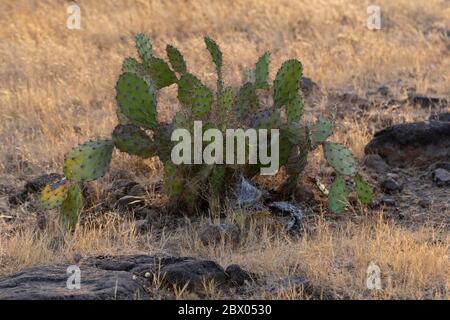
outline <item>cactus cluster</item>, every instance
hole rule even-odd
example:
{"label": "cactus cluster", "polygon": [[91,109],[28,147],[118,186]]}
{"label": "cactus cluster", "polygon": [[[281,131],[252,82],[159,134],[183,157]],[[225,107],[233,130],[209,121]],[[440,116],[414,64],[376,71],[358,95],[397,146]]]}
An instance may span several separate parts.
{"label": "cactus cluster", "polygon": [[[257,174],[261,164],[230,165],[222,164],[173,165],[170,158],[172,148],[171,133],[179,127],[192,131],[194,121],[203,120],[203,130],[212,127],[223,131],[231,124],[239,124],[242,128],[269,129],[280,129],[280,165],[285,166],[289,185],[295,186],[297,178],[306,166],[308,152],[322,145],[326,161],[337,171],[337,176],[331,187],[328,197],[329,208],[338,213],[346,207],[347,189],[344,176],[354,177],[356,193],[363,203],[370,203],[372,196],[372,189],[357,172],[355,161],[350,151],[340,144],[326,141],[333,133],[334,119],[320,118],[314,125],[301,125],[300,120],[304,110],[304,102],[300,86],[303,65],[296,59],[287,60],[280,67],[271,88],[269,76],[270,55],[267,51],[258,60],[247,82],[237,89],[225,87],[222,73],[223,61],[222,53],[216,42],[205,36],[205,45],[217,70],[217,87],[215,93],[190,72],[181,52],[171,44],[165,48],[169,63],[154,55],[150,39],[145,34],[139,34],[135,37],[139,60],[129,57],[123,61],[122,70],[115,87],[116,93],[118,124],[112,134],[111,140],[90,141],[76,147],[66,155],[64,166],[65,179],[47,187],[42,191],[41,200],[44,207],[50,209],[61,205],[61,221],[68,227],[75,226],[82,208],[81,182],[97,179],[105,173],[111,160],[113,148],[126,153],[144,158],[156,156],[164,163],[164,186],[171,205],[191,212],[196,211],[206,195],[215,195],[221,199],[234,182],[233,178],[243,174],[250,178]],[[160,123],[157,119],[159,89],[176,84],[178,91],[177,96],[182,108],[169,123]],[[272,106],[262,106],[259,97],[262,92],[273,92],[273,102]]]}

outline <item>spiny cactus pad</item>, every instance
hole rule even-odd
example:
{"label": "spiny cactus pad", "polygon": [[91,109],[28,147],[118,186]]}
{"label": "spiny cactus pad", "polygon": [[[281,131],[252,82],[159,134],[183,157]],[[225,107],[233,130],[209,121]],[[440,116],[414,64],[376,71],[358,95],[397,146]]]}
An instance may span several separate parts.
{"label": "spiny cactus pad", "polygon": [[110,163],[112,155],[113,143],[111,140],[99,140],[95,141],[89,141],[74,148],[66,155],[64,165],[64,175],[70,180],[78,182],[83,181],[89,181],[94,180],[104,175]]}
{"label": "spiny cactus pad", "polygon": [[150,40],[145,34],[141,33],[140,33],[136,35],[135,39],[136,43],[136,47],[138,51],[139,55],[143,62],[147,62],[152,56],[152,45]]}
{"label": "spiny cactus pad", "polygon": [[324,154],[328,164],[332,166],[338,173],[349,176],[353,176],[357,173],[357,169],[355,160],[350,150],[341,144],[333,142],[326,142],[323,147],[324,149]]}
{"label": "spiny cactus pad", "polygon": [[214,100],[213,95],[209,88],[203,85],[194,88],[192,94],[192,115],[194,120],[198,120],[206,118],[209,114]]}
{"label": "spiny cactus pad", "polygon": [[365,182],[364,178],[360,175],[359,174],[354,177],[355,186],[355,190],[357,194],[359,200],[364,204],[369,204],[372,202],[373,198],[373,189],[370,184],[366,181]]}
{"label": "spiny cactus pad", "polygon": [[213,61],[216,66],[217,70],[220,70],[222,67],[222,62],[223,64],[222,57],[222,53],[219,47],[215,41],[208,37],[203,38],[207,48],[207,49],[211,55]]}
{"label": "spiny cactus pad", "polygon": [[167,45],[166,48],[166,52],[169,59],[171,65],[174,71],[180,74],[183,74],[187,72],[187,68],[186,63],[181,53],[178,49],[171,45]]}
{"label": "spiny cactus pad", "polygon": [[193,108],[192,107],[192,100],[194,89],[195,88],[203,85],[199,79],[195,76],[189,73],[187,73],[182,75],[178,83],[178,99],[183,105],[189,109]]}
{"label": "spiny cactus pad", "polygon": [[270,53],[266,51],[259,59],[256,64],[255,75],[255,82],[256,88],[261,89],[263,89],[269,87],[269,85],[268,81],[269,75]]}
{"label": "spiny cactus pad", "polygon": [[274,83],[274,103],[275,107],[280,107],[286,104],[293,99],[296,99],[299,94],[300,86],[300,81],[302,74],[302,64],[297,60],[293,59],[285,61],[278,71]]}
{"label": "spiny cactus pad", "polygon": [[60,221],[61,225],[67,229],[73,229],[76,225],[79,219],[83,205],[83,199],[81,189],[78,184],[74,184],[70,186],[68,191],[67,196],[61,206],[60,215]]}
{"label": "spiny cactus pad", "polygon": [[248,82],[242,86],[237,95],[235,104],[235,108],[239,117],[244,117],[259,109],[259,101],[256,92],[256,86],[252,83]]}
{"label": "spiny cactus pad", "polygon": [[166,62],[162,59],[154,57],[151,57],[144,65],[152,80],[154,81],[157,88],[160,89],[164,87],[169,86],[174,83],[177,82],[177,78],[174,72],[170,68]]}
{"label": "spiny cactus pad", "polygon": [[230,87],[226,87],[228,88],[225,88],[222,94],[219,99],[219,107],[220,117],[221,121],[226,121],[226,117],[232,108],[233,103],[234,95],[233,89]]}
{"label": "spiny cactus pad", "polygon": [[132,121],[132,123],[149,129],[154,129],[157,121],[156,110],[156,90],[153,86],[138,76],[132,73],[123,73],[117,82],[116,87],[116,96],[117,102],[123,115]]}
{"label": "spiny cactus pad", "polygon": [[331,211],[335,213],[340,213],[345,209],[347,202],[347,193],[345,181],[342,176],[338,175],[333,182],[329,191],[328,198],[328,206]]}
{"label": "spiny cactus pad", "polygon": [[323,143],[333,134],[333,123],[329,120],[321,117],[317,122],[311,129],[311,141],[313,146]]}
{"label": "spiny cactus pad", "polygon": [[65,177],[60,180],[56,181],[53,183],[45,186],[41,192],[40,197],[40,203],[44,209],[52,209],[57,207],[61,205],[65,199],[70,185],[70,183]]}
{"label": "spiny cactus pad", "polygon": [[130,124],[128,125],[120,125],[116,126],[112,134],[112,138],[115,146],[121,151],[144,158],[148,158],[154,156],[156,153],[156,149],[155,144],[151,138],[146,134],[146,132],[137,126]]}
{"label": "spiny cactus pad", "polygon": [[165,191],[169,199],[175,199],[180,196],[183,192],[184,188],[184,181],[182,173],[179,168],[169,161],[164,163],[164,185]]}
{"label": "spiny cactus pad", "polygon": [[287,119],[288,123],[298,123],[303,113],[304,107],[304,103],[303,99],[301,95],[297,95],[292,99],[288,101],[286,107]]}
{"label": "spiny cactus pad", "polygon": [[135,59],[130,57],[128,57],[124,59],[122,66],[122,73],[128,72],[133,73],[140,75],[143,73],[143,68],[141,64]]}

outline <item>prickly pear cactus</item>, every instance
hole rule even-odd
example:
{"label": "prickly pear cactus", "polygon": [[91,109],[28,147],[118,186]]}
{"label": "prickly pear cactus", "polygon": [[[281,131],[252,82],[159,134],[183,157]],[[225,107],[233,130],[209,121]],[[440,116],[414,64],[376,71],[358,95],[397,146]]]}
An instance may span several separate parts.
{"label": "prickly pear cactus", "polygon": [[64,165],[64,174],[69,180],[77,182],[88,181],[94,180],[102,176],[106,173],[112,157],[113,145],[111,140],[99,140],[95,141],[90,141],[78,146],[73,149],[66,155]]}
{"label": "prickly pear cactus", "polygon": [[76,225],[79,219],[82,210],[83,204],[83,199],[81,189],[78,184],[72,184],[67,192],[67,196],[61,206],[60,215],[60,221],[61,225],[67,229],[73,229]]}
{"label": "prickly pear cactus", "polygon": [[68,191],[70,186],[70,182],[64,177],[64,178],[51,184],[45,186],[41,192],[40,199],[42,207],[47,210],[55,208],[60,206],[64,201],[67,196]]}
{"label": "prickly pear cactus", "polygon": [[357,172],[356,163],[350,150],[340,144],[333,142],[326,142],[324,145],[324,154],[327,161],[337,172],[343,175],[354,176]]}
{"label": "prickly pear cactus", "polygon": [[342,176],[338,175],[333,182],[329,191],[328,198],[328,205],[331,211],[338,213],[342,212],[345,208],[347,204],[347,193],[345,181]]}
{"label": "prickly pear cactus", "polygon": [[156,98],[156,89],[154,86],[135,74],[127,72],[122,74],[116,84],[116,98],[121,112],[126,118],[130,119],[132,123],[149,129],[154,129],[157,123],[156,112],[156,107],[157,103]]}
{"label": "prickly pear cactus", "polygon": [[[145,34],[138,34],[135,39],[138,56],[125,58],[122,65],[122,71],[115,86],[118,124],[113,131],[111,140],[89,141],[74,148],[65,156],[64,171],[66,178],[45,187],[41,194],[43,208],[50,209],[61,206],[61,223],[71,230],[76,225],[83,207],[81,188],[83,182],[96,179],[104,175],[110,163],[114,147],[123,152],[143,158],[158,157],[164,165],[164,188],[172,208],[196,212],[210,194],[223,199],[234,184],[234,177],[252,177],[258,174],[262,163],[228,164],[190,164],[174,165],[171,160],[171,153],[175,144],[171,137],[174,130],[182,128],[192,133],[195,120],[203,120],[203,133],[209,128],[217,128],[223,132],[228,128],[242,128],[268,129],[269,138],[279,136],[279,155],[280,165],[285,167],[287,184],[292,191],[296,188],[298,178],[307,165],[309,152],[321,145],[327,161],[336,171],[337,175],[328,193],[328,204],[331,211],[340,212],[345,209],[347,193],[344,176],[352,176],[357,194],[362,204],[368,204],[373,198],[373,188],[357,173],[356,164],[350,151],[340,144],[326,141],[333,133],[334,121],[322,117],[313,125],[300,123],[304,109],[304,101],[300,86],[303,65],[296,59],[286,60],[278,70],[272,86],[269,75],[270,53],[266,52],[257,61],[254,69],[249,69],[247,81],[239,88],[225,87],[223,79],[223,55],[217,43],[207,36],[204,41],[217,73],[217,89],[215,93],[197,77],[188,72],[186,62],[180,51],[172,45],[166,45],[166,53],[169,63],[154,54],[150,39]],[[182,108],[171,121],[159,124],[157,113],[157,98],[163,87],[177,85],[177,97]],[[262,94],[268,102],[266,94],[273,92],[273,105],[265,105],[260,98]],[[267,152],[277,152],[277,145],[269,145]],[[251,144],[247,140],[244,145],[247,156]]]}
{"label": "prickly pear cactus", "polygon": [[146,132],[137,126],[131,124],[127,125],[121,125],[119,124],[114,130],[112,134],[112,138],[115,147],[121,151],[129,154],[138,156],[144,158],[148,158],[156,155],[156,148],[155,143],[146,133]]}

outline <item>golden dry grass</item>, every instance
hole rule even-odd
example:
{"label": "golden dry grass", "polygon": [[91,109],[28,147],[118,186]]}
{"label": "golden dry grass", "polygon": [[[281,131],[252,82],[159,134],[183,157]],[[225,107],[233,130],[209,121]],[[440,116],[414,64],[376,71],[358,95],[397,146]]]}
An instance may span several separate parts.
{"label": "golden dry grass", "polygon": [[[220,43],[225,59],[225,81],[238,86],[247,70],[266,49],[272,52],[272,79],[278,65],[287,58],[296,57],[302,61],[307,76],[315,80],[323,88],[350,91],[362,94],[381,85],[388,85],[398,97],[405,96],[407,87],[415,87],[419,93],[445,95],[450,93],[450,65],[449,40],[443,34],[450,26],[450,6],[446,0],[408,1],[378,1],[383,14],[383,29],[377,32],[366,29],[366,8],[372,1],[319,0],[315,1],[261,0],[203,1],[79,0],[82,12],[82,30],[66,29],[67,1],[0,0],[0,35],[0,176],[17,184],[31,174],[60,170],[64,153],[76,144],[93,137],[108,136],[116,122],[115,114],[114,85],[124,57],[135,54],[133,39],[135,32],[145,32],[151,35],[157,53],[163,56],[166,43],[176,45],[184,54],[190,70],[214,87],[214,70],[203,44],[203,36],[207,34]],[[19,227],[0,220],[0,275],[8,274],[30,265],[50,263],[72,258],[74,252],[85,254],[119,254],[142,252],[190,255],[216,259],[220,264],[235,263],[273,279],[299,274],[307,276],[317,290],[315,298],[449,298],[449,235],[433,226],[415,226],[411,228],[378,218],[381,212],[364,215],[358,211],[356,223],[348,215],[337,221],[321,216],[310,220],[312,233],[299,240],[293,240],[280,229],[273,230],[262,221],[257,221],[245,233],[245,239],[239,247],[203,247],[196,235],[197,224],[187,224],[160,238],[151,232],[146,238],[136,236],[130,223],[105,212],[104,224],[83,225],[57,250],[50,249],[49,244],[56,231],[51,227],[43,235],[35,232],[35,220],[23,207]],[[371,116],[358,120],[349,114],[336,138],[350,146],[360,159],[373,131],[367,124]],[[368,291],[365,286],[366,268],[371,260],[379,265],[383,275],[383,291]],[[159,102],[161,118],[169,117],[178,106],[173,89],[166,89]],[[310,296],[297,292],[267,293],[256,290],[249,297],[298,299]],[[408,107],[392,117],[401,121],[420,119],[427,115]],[[159,166],[152,162],[133,161],[151,176],[157,174]],[[129,157],[116,155],[112,170],[130,167]]]}

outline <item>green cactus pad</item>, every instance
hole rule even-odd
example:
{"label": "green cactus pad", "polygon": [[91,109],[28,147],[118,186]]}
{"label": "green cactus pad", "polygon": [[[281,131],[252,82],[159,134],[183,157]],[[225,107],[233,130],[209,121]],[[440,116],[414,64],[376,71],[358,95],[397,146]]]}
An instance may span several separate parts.
{"label": "green cactus pad", "polygon": [[253,83],[247,82],[241,88],[237,94],[235,104],[235,108],[239,117],[244,117],[254,112],[259,109],[259,101],[256,92],[256,88]]}
{"label": "green cactus pad", "polygon": [[70,180],[77,182],[94,180],[104,175],[110,163],[112,157],[113,143],[111,140],[99,140],[95,141],[90,141],[80,145],[71,150],[68,154],[66,154],[64,165],[64,175]]}
{"label": "green cactus pad", "polygon": [[301,95],[297,95],[287,103],[286,108],[287,119],[288,123],[298,123],[303,113],[304,107],[304,103],[303,99]]}
{"label": "green cactus pad", "polygon": [[154,129],[157,123],[156,106],[157,103],[156,98],[156,90],[152,84],[147,83],[147,81],[132,73],[124,73],[119,78],[116,85],[116,99],[122,113],[126,118],[130,119],[132,123],[149,129]]}
{"label": "green cactus pad", "polygon": [[61,206],[60,213],[60,221],[61,225],[67,229],[73,229],[76,225],[79,219],[82,209],[83,205],[83,201],[82,192],[78,184],[72,184],[69,189],[66,198]]}
{"label": "green cactus pad", "polygon": [[158,89],[169,86],[172,84],[177,82],[178,80],[174,72],[170,68],[168,64],[162,59],[154,57],[152,57],[144,64],[146,70],[155,84]]}
{"label": "green cactus pad", "polygon": [[192,98],[192,112],[193,120],[198,120],[206,118],[209,114],[211,110],[212,106],[214,100],[212,92],[206,86],[202,85],[203,86],[198,86],[193,89]]}
{"label": "green cactus pad", "polygon": [[357,173],[357,169],[355,160],[352,155],[351,151],[341,144],[333,142],[326,142],[323,147],[324,149],[324,154],[328,164],[332,166],[338,173],[349,176],[353,176]]}
{"label": "green cactus pad", "polygon": [[70,183],[65,177],[60,180],[54,182],[54,183],[46,185],[41,192],[40,196],[40,200],[41,206],[45,209],[52,209],[57,207],[61,205],[64,201],[67,196],[68,191],[70,186]]}
{"label": "green cactus pad", "polygon": [[233,103],[234,95],[233,89],[230,87],[228,87],[224,89],[222,94],[219,99],[219,109],[221,120],[224,121],[226,120],[226,117],[232,108]]}
{"label": "green cactus pad", "polygon": [[269,52],[265,52],[259,59],[256,64],[255,75],[255,82],[256,88],[261,89],[267,88],[269,87],[268,80],[269,74],[270,54]]}
{"label": "green cactus pad", "polygon": [[125,72],[133,73],[138,75],[142,75],[143,73],[143,67],[136,59],[129,57],[128,57],[124,59],[122,66],[122,73],[127,73]]}
{"label": "green cactus pad", "polygon": [[156,153],[156,149],[155,144],[151,138],[142,129],[137,126],[131,124],[129,125],[120,125],[116,126],[112,134],[112,138],[115,146],[121,151],[129,154],[138,156],[144,158],[148,158],[154,156]]}
{"label": "green cactus pad", "polygon": [[342,176],[338,175],[333,182],[329,191],[328,198],[328,206],[331,211],[335,213],[340,213],[345,209],[347,202],[347,193],[345,181]]}
{"label": "green cactus pad", "polygon": [[145,62],[149,61],[152,56],[152,45],[150,40],[145,34],[141,33],[140,33],[135,36],[136,47],[137,49],[140,57],[143,62]]}
{"label": "green cactus pad", "polygon": [[192,107],[192,102],[194,90],[197,87],[203,86],[202,82],[196,77],[189,73],[187,73],[182,75],[178,83],[178,99],[181,103],[183,105],[189,109],[193,108]]}
{"label": "green cactus pad", "polygon": [[359,200],[364,204],[369,204],[372,202],[373,198],[373,189],[369,183],[360,175],[356,175],[354,178],[355,185],[355,189]]}
{"label": "green cactus pad", "polygon": [[166,48],[166,52],[169,59],[171,65],[175,72],[180,73],[178,74],[183,74],[187,72],[187,68],[186,63],[181,53],[178,49],[171,45],[167,45]]}
{"label": "green cactus pad", "polygon": [[311,141],[313,146],[317,146],[319,144],[324,143],[327,139],[329,137],[333,134],[333,123],[329,120],[321,117],[317,122],[311,129]]}
{"label": "green cactus pad", "polygon": [[284,62],[278,71],[274,83],[274,103],[275,107],[280,107],[287,104],[289,102],[294,99],[296,99],[299,94],[300,86],[300,81],[302,74],[302,64],[297,60],[293,59]]}
{"label": "green cactus pad", "polygon": [[211,56],[213,61],[216,66],[217,70],[220,70],[222,67],[222,53],[219,47],[215,41],[208,37],[205,37],[204,40],[206,46]]}
{"label": "green cactus pad", "polygon": [[171,136],[173,129],[173,124],[164,123],[160,123],[157,127],[154,133],[155,133],[154,139],[157,151],[158,156],[162,162],[166,162],[170,160],[173,145],[171,140]]}

